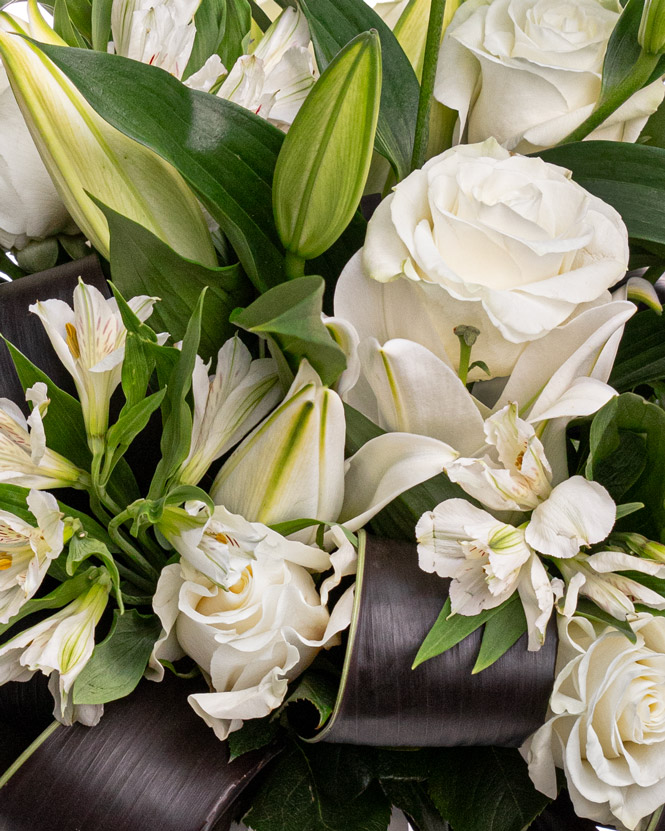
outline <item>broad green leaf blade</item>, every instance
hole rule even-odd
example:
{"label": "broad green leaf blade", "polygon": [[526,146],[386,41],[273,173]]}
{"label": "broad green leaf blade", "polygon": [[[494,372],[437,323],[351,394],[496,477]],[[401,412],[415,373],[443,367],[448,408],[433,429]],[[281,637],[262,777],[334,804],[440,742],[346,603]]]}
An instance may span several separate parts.
{"label": "broad green leaf blade", "polygon": [[194,42],[187,66],[182,76],[183,81],[203,67],[207,59],[216,52],[224,35],[227,5],[226,0],[201,0],[194,16],[196,31]]}
{"label": "broad green leaf blade", "polygon": [[[618,630],[628,638],[632,643],[636,643],[636,635],[627,621],[622,621],[615,618],[587,598],[580,598],[577,603],[576,614],[593,622],[612,626]],[[647,576],[639,574],[640,577]]]}
{"label": "broad green leaf blade", "polygon": [[42,49],[71,80],[100,116],[126,135],[147,146],[175,167],[203,201],[230,241],[250,279],[262,291],[283,280],[283,253],[274,224],[271,189],[275,163],[284,135],[267,122],[235,104],[209,94],[191,90],[162,70],[132,60],[91,51],[42,45]]}
{"label": "broad green leaf blade", "polygon": [[339,50],[360,33],[374,29],[378,32],[381,42],[383,77],[380,112],[376,135],[376,150],[390,161],[398,181],[404,178],[410,171],[419,93],[419,85],[411,64],[393,34],[378,15],[367,4],[354,0],[301,0],[300,5],[307,16],[319,66],[322,71]]}
{"label": "broad green leaf blade", "polygon": [[[56,0],[54,7],[54,29],[58,35],[66,41],[69,46],[81,47],[86,48],[86,43],[82,35],[75,26],[71,18],[67,0]],[[87,7],[90,8],[90,3]]]}
{"label": "broad green leaf blade", "polygon": [[631,239],[648,243],[665,244],[665,149],[634,144],[604,141],[585,141],[570,144],[544,151],[538,154],[543,160],[571,169],[575,182],[614,207],[621,215],[627,226]]}
{"label": "broad green leaf blade", "polygon": [[318,714],[318,720],[317,729],[321,728],[326,722],[332,713],[335,703],[337,693],[338,681],[329,675],[314,671],[308,671],[300,678],[296,687],[288,698],[286,702],[308,701],[316,710]]}
{"label": "broad green leaf blade", "polygon": [[599,101],[604,101],[628,76],[640,57],[642,51],[637,38],[645,0],[629,0],[610,36],[603,64],[602,83]]}
{"label": "broad green leaf blade", "polygon": [[552,800],[536,790],[529,777],[526,763],[516,749],[495,747],[481,748],[456,747],[439,750],[430,782],[430,795],[440,812],[456,831],[524,831]]}
{"label": "broad green leaf blade", "polygon": [[647,310],[638,313],[627,322],[615,361],[609,383],[620,392],[628,391],[641,384],[647,384],[665,379],[665,317],[657,315],[653,310]]}
{"label": "broad green leaf blade", "polygon": [[249,301],[253,295],[252,286],[238,266],[212,268],[184,258],[140,225],[104,206],[100,206],[108,220],[111,238],[111,268],[113,281],[125,298],[141,294],[160,297],[150,318],[150,326],[157,331],[169,331],[175,343],[183,338],[190,317],[197,303],[202,289],[207,287],[206,299],[202,313],[200,353],[204,360],[216,354],[224,341],[233,335],[235,330],[228,320],[230,312],[238,305]]}
{"label": "broad green leaf blade", "polygon": [[248,752],[262,748],[270,744],[277,736],[280,730],[279,720],[268,717],[259,719],[252,719],[245,721],[241,729],[233,732],[228,736],[229,758],[230,762]]}
{"label": "broad green leaf blade", "polygon": [[223,37],[217,51],[226,69],[230,71],[236,61],[242,54],[246,53],[249,45],[249,34],[251,26],[251,9],[248,0],[224,0],[226,7],[225,23]]}
{"label": "broad green leaf blade", "polygon": [[426,783],[391,779],[381,780],[381,787],[392,805],[404,812],[407,817],[414,823],[418,831],[450,831],[450,826],[442,817],[428,794]]}
{"label": "broad green leaf blade", "polygon": [[246,309],[233,312],[231,322],[243,329],[264,337],[270,337],[286,355],[292,370],[296,372],[302,358],[306,358],[320,376],[324,384],[331,385],[346,366],[346,359],[342,350],[333,339],[321,318],[321,308],[324,286],[322,278],[316,276],[300,277],[274,288],[260,297]]}
{"label": "broad green leaf blade", "polygon": [[650,146],[665,148],[665,100],[654,114],[648,120],[639,138],[639,143],[644,143]]}
{"label": "broad green leaf blade", "polygon": [[500,659],[527,630],[527,622],[521,602],[515,602],[507,605],[485,623],[479,654],[473,669],[473,674],[480,672],[493,664]]}
{"label": "broad green leaf blade", "polygon": [[451,617],[451,600],[447,598],[442,610],[427,636],[419,649],[413,664],[414,669],[422,663],[443,653],[457,644],[487,621],[511,604],[519,601],[516,592],[500,605],[491,609],[487,609],[474,616],[465,616],[457,613]]}
{"label": "broad green leaf blade", "polygon": [[136,687],[144,672],[153,647],[161,631],[161,623],[155,615],[143,616],[133,609],[122,615],[115,612],[113,625],[107,638],[96,647],[90,659],[78,677],[73,688],[73,700],[75,704],[103,704],[129,695]]}
{"label": "broad green leaf blade", "polygon": [[312,259],[322,254],[338,239],[353,217],[362,195],[371,160],[378,115],[381,84],[381,56],[377,34],[366,33],[358,36],[337,55],[314,86],[297,115],[285,139],[277,161],[273,190],[273,204],[278,232],[286,249],[302,259]]}

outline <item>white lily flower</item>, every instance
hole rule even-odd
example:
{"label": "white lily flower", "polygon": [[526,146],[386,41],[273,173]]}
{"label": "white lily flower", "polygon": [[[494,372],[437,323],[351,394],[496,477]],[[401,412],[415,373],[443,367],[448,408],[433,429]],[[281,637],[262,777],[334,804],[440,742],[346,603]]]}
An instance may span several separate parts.
{"label": "white lily flower", "polygon": [[486,455],[481,458],[460,458],[453,461],[445,469],[451,481],[458,483],[470,495],[492,509],[501,511],[508,510],[524,511],[532,510],[550,496],[552,472],[543,447],[532,426],[518,417],[518,406],[513,403],[503,408],[485,421],[484,428],[487,443],[493,450],[498,461]]}
{"label": "white lily flower", "polygon": [[[60,360],[72,376],[80,399],[88,435],[94,440],[104,436],[108,425],[108,409],[111,396],[121,379],[126,333],[115,299],[107,299],[93,286],[80,282],[74,291],[74,309],[62,300],[53,299],[37,302],[28,308],[38,315]],[[128,301],[128,305],[142,322],[150,316],[156,298],[137,296]]]}
{"label": "white lily flower", "polygon": [[167,508],[158,524],[158,529],[187,563],[195,568],[215,585],[227,590],[235,591],[234,586],[241,580],[245,571],[258,557],[271,556],[317,571],[326,571],[330,566],[330,555],[318,548],[285,538],[263,524],[248,522],[244,517],[232,513],[222,506],[217,506],[212,516],[202,502],[187,503],[186,509]]}
{"label": "white lily flower", "polygon": [[27,497],[27,505],[37,521],[37,527],[32,526],[10,512],[0,510],[0,624],[7,623],[36,592],[41,584],[52,561],[59,555],[63,548],[64,533],[63,514],[59,511],[57,502],[51,494],[31,490]]}
{"label": "white lily flower", "polygon": [[283,403],[244,440],[222,467],[211,490],[213,501],[253,522],[272,524],[300,518],[309,518],[327,522],[341,522],[351,530],[357,530],[389,502],[405,490],[439,473],[457,455],[450,447],[434,439],[400,433],[385,434],[367,442],[351,459],[344,460],[345,420],[342,402],[337,393],[326,388],[308,363],[304,361]]}
{"label": "white lily flower", "polygon": [[68,703],[68,696],[74,682],[92,654],[94,647],[94,630],[106,606],[112,582],[105,569],[99,569],[89,589],[57,612],[14,636],[0,647],[0,685],[9,681],[27,681],[37,670],[48,676],[54,672],[58,672],[58,688],[61,704],[60,715],[64,716]]}
{"label": "white lily flower", "polygon": [[289,7],[285,9],[268,29],[251,55],[243,55],[237,60],[217,93],[220,97],[230,100],[254,112],[284,130],[288,129],[318,76],[313,59],[308,47],[310,42],[309,30],[305,16],[300,10]]}
{"label": "white lily flower", "polygon": [[524,608],[528,627],[529,650],[536,651],[543,644],[547,627],[556,599],[562,594],[561,580],[551,580],[540,560],[525,539],[524,530],[501,522],[486,512],[461,499],[449,499],[438,505],[434,510],[423,515],[416,528],[420,569],[452,579],[449,590],[452,613],[473,616],[484,610],[497,607],[518,590]]}
{"label": "white lily flower", "polygon": [[542,554],[559,558],[575,557],[581,547],[600,542],[610,534],[616,520],[616,505],[604,487],[595,482],[586,480],[581,476],[574,476],[554,487],[547,500],[534,510],[526,530],[526,539],[530,546]]}
{"label": "white lily flower", "polygon": [[191,442],[189,454],[183,463],[179,477],[181,483],[196,485],[208,469],[211,463],[222,456],[251,430],[279,402],[280,392],[275,364],[272,359],[251,360],[250,350],[236,336],[226,342],[218,352],[215,376],[208,377],[209,364],[205,364],[197,355],[192,384],[194,410]]}
{"label": "white lily flower", "polygon": [[634,601],[656,609],[665,609],[665,597],[634,579],[615,573],[623,571],[633,571],[657,577],[661,579],[665,577],[665,565],[617,551],[604,551],[587,556],[583,554],[556,562],[567,584],[563,614],[567,617],[571,617],[575,611],[579,594],[588,597],[600,607],[617,619],[624,620],[627,615],[635,613]]}
{"label": "white lily flower", "polygon": [[41,490],[62,487],[85,488],[91,483],[88,474],[75,466],[63,456],[47,448],[42,420],[46,414],[48,406],[47,387],[42,381],[25,391],[27,400],[33,404],[31,415],[26,419],[20,409],[9,399],[0,399],[0,481]]}

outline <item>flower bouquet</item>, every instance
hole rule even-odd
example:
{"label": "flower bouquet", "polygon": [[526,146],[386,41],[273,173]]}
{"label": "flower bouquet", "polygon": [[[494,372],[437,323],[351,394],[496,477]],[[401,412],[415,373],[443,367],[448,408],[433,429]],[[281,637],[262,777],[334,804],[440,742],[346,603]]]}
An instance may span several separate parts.
{"label": "flower bouquet", "polygon": [[256,831],[382,831],[410,825],[417,831],[504,831],[612,828],[655,831],[665,799],[665,340],[657,283],[665,268],[665,4],[657,0],[279,0],[28,0],[28,20],[0,11],[0,55],[4,69],[0,155],[1,332],[4,338],[0,408],[0,685],[5,732],[0,817],[2,829],[229,829],[232,820]]}

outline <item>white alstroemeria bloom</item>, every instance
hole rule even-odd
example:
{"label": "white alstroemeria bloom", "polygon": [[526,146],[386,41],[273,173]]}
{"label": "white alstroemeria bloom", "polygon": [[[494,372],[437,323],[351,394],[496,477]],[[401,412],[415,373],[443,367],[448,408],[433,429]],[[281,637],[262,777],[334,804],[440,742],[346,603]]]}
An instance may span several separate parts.
{"label": "white alstroemeria bloom", "polygon": [[309,364],[304,360],[291,388],[280,406],[250,433],[221,468],[211,490],[213,501],[253,522],[272,524],[303,518],[342,523],[351,530],[357,530],[400,493],[440,472],[457,454],[447,445],[435,439],[401,433],[385,434],[369,441],[352,457],[345,461],[344,452],[346,426],[342,401],[337,393],[325,387]]}
{"label": "white alstroemeria bloom", "polygon": [[51,563],[63,550],[64,532],[63,514],[59,511],[57,502],[51,494],[30,490],[26,504],[37,520],[37,527],[32,526],[8,511],[0,511],[0,624],[7,623],[36,592],[42,582]]}
{"label": "white alstroemeria bloom", "polygon": [[601,542],[610,534],[616,520],[616,506],[604,486],[579,476],[574,476],[554,487],[547,500],[534,509],[525,533],[527,541],[532,548],[545,555],[560,558],[574,557],[582,547]]}
{"label": "white alstroemeria bloom", "polygon": [[88,590],[54,614],[14,636],[0,647],[0,685],[10,681],[27,681],[37,670],[48,676],[54,672],[58,672],[58,690],[62,710],[55,717],[64,717],[68,703],[68,696],[74,682],[89,659],[94,648],[94,630],[106,606],[112,581],[105,569],[99,569],[91,578],[92,584]]}
{"label": "white alstroemeria bloom", "polygon": [[318,548],[285,538],[263,524],[249,522],[242,516],[233,514],[220,504],[211,515],[203,503],[191,502],[183,509],[167,507],[157,527],[181,557],[214,584],[225,590],[230,590],[241,578],[246,569],[258,558],[265,556],[278,557],[291,563],[321,572],[330,568],[330,555]]}
{"label": "white alstroemeria bloom", "polygon": [[449,499],[421,517],[416,528],[420,567],[425,571],[452,578],[449,591],[452,612],[472,617],[485,609],[495,608],[506,600],[517,590],[524,607],[528,626],[530,650],[535,651],[542,645],[555,600],[560,596],[562,588],[559,580],[552,581],[535,553],[526,542],[524,530],[501,522],[486,512],[461,499]]}
{"label": "white alstroemeria bloom", "polygon": [[308,25],[305,16],[300,10],[289,7],[285,9],[268,29],[251,55],[241,56],[234,65],[217,93],[220,97],[230,100],[254,112],[284,130],[288,129],[318,76],[312,55],[309,49],[310,37]]}
{"label": "white alstroemeria bloom", "polygon": [[311,576],[306,569],[280,557],[280,546],[271,551],[255,548],[253,561],[244,569],[239,580],[226,591],[185,562],[165,567],[162,571],[153,602],[154,609],[162,621],[163,631],[151,659],[149,676],[158,681],[164,675],[160,660],[174,660],[186,653],[200,666],[210,686],[210,692],[191,695],[188,701],[222,741],[246,720],[264,717],[283,702],[289,683],[307,668],[318,652],[339,642],[339,632],[349,626],[354,588],[348,589],[331,614],[322,603]]}
{"label": "white alstroemeria bloom", "polygon": [[577,816],[589,818],[600,824],[634,831],[645,828],[643,820],[665,803],[665,618],[642,613],[630,622],[637,637],[635,644],[612,626],[595,625],[582,617],[559,618],[559,647],[556,677],[547,721],[520,749],[528,762],[530,777],[538,790],[555,799],[558,791],[556,767],[564,770],[569,793]]}
{"label": "white alstroemeria bloom", "polygon": [[[111,14],[112,46],[116,54],[159,67],[181,80],[190,58],[196,34],[194,16],[200,4],[200,0],[113,0]],[[213,64],[217,76],[223,72],[218,56],[213,56]]]}
{"label": "white alstroemeria bloom", "polygon": [[531,510],[547,499],[551,492],[552,472],[542,445],[532,425],[518,417],[517,404],[510,404],[500,410],[485,421],[484,428],[487,443],[497,458],[485,455],[481,458],[460,458],[452,461],[445,469],[450,480],[457,483],[470,495],[492,510],[524,511]]}
{"label": "white alstroemeria bloom", "polygon": [[[28,308],[38,315],[59,358],[74,380],[81,404],[88,435],[94,440],[104,436],[107,428],[109,402],[112,394],[120,382],[127,333],[115,299],[106,299],[96,287],[80,282],[74,291],[73,310],[65,301],[54,299],[37,302]],[[150,316],[156,298],[137,296],[128,301],[128,305],[142,322]]]}
{"label": "white alstroemeria bloom", "polygon": [[616,551],[603,551],[591,555],[579,554],[571,558],[557,561],[557,565],[567,584],[563,614],[568,617],[574,615],[579,595],[587,596],[600,607],[616,618],[622,620],[635,613],[634,601],[659,610],[665,609],[665,598],[657,592],[645,586],[638,581],[615,572],[629,571],[642,573],[663,579],[665,575],[665,565],[639,557]]}
{"label": "white alstroemeria bloom", "polygon": [[45,383],[39,382],[26,391],[26,399],[34,405],[31,414],[27,419],[15,403],[7,399],[0,399],[0,481],[42,490],[61,487],[85,488],[90,484],[89,475],[75,466],[63,456],[47,448],[42,418],[46,415],[48,405],[47,388]]}
{"label": "white alstroemeria bloom", "polygon": [[181,483],[196,485],[213,462],[224,454],[239,441],[261,420],[267,415],[279,401],[280,392],[276,368],[273,359],[252,359],[249,351],[239,338],[235,337],[228,340],[218,352],[216,370],[214,376],[208,377],[210,363],[206,364],[197,356],[192,381],[194,409],[190,451],[181,468],[179,479]]}

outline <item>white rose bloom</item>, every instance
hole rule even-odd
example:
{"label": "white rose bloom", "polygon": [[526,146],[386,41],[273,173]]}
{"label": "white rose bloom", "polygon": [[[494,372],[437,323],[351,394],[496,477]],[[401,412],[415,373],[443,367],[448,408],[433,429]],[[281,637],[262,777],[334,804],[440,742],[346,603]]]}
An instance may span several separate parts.
{"label": "white rose bloom", "polygon": [[563,768],[576,814],[604,824],[621,824],[632,831],[650,814],[665,802],[665,619],[639,613],[631,623],[637,639],[635,645],[613,627],[596,627],[588,620],[577,617],[559,620],[560,639],[556,680],[550,702],[550,719],[523,745],[522,752],[528,761],[530,775],[537,789],[555,799],[557,791],[555,767]]}
{"label": "white rose bloom", "polygon": [[321,648],[336,645],[337,636],[350,622],[353,589],[349,589],[337,604],[331,617],[324,606],[307,569],[278,557],[279,550],[264,551],[257,547],[247,555],[252,562],[245,567],[239,580],[227,590],[220,588],[186,562],[168,566],[162,572],[153,603],[164,629],[151,660],[150,677],[159,681],[164,673],[159,660],[175,660],[185,654],[195,660],[206,676],[211,692],[191,695],[188,701],[221,740],[242,726],[244,720],[264,717],[283,702],[289,683],[305,670]]}
{"label": "white rose bloom", "polygon": [[12,249],[23,249],[31,239],[41,239],[60,233],[75,233],[77,229],[58,194],[36,148],[11,89],[4,68],[0,65],[0,247],[5,250]]}
{"label": "white rose bloom", "polygon": [[[558,144],[590,115],[599,98],[603,62],[609,38],[620,16],[621,6],[617,0],[491,0],[468,0],[460,6],[447,30],[442,44],[435,88],[435,98],[460,113],[460,135],[466,134],[470,143],[493,136],[509,149],[526,153]],[[632,142],[637,139],[647,119],[662,102],[665,91],[662,81],[656,81],[635,94],[591,134],[589,138]]]}

